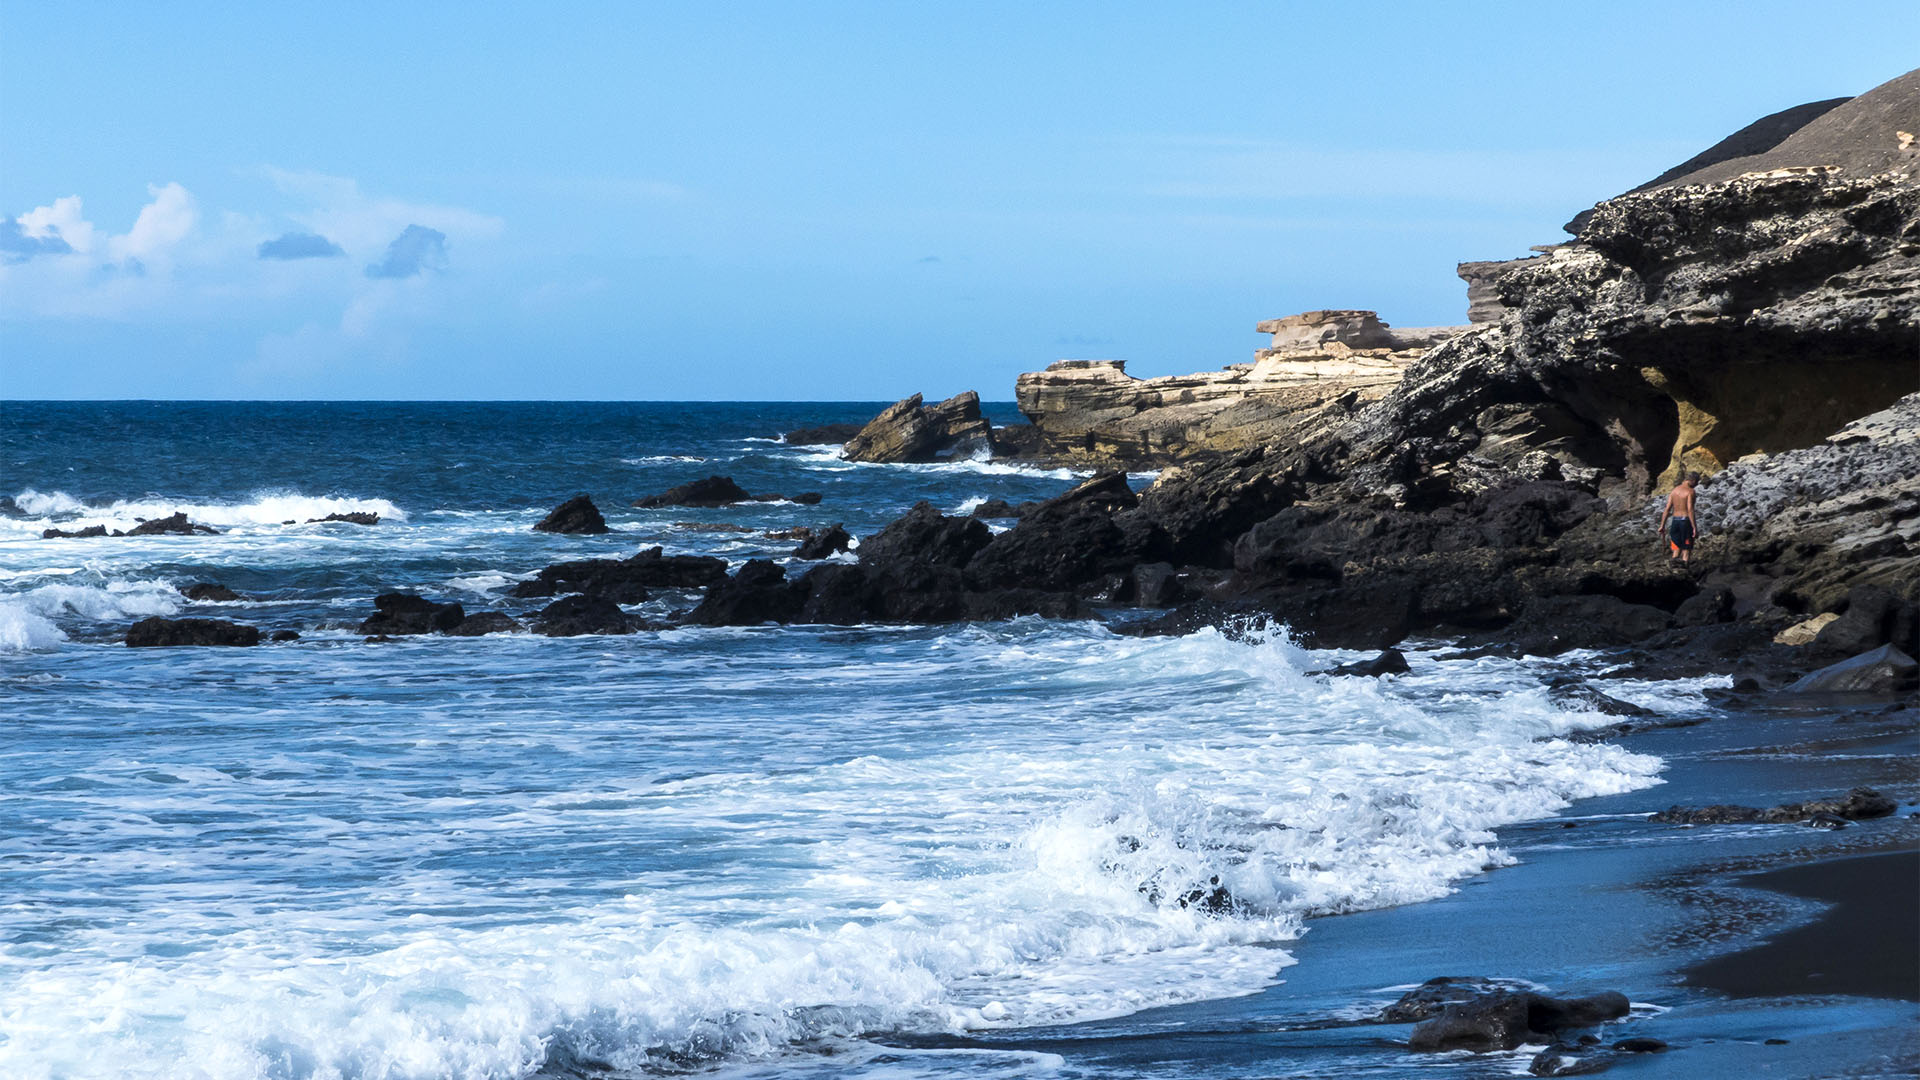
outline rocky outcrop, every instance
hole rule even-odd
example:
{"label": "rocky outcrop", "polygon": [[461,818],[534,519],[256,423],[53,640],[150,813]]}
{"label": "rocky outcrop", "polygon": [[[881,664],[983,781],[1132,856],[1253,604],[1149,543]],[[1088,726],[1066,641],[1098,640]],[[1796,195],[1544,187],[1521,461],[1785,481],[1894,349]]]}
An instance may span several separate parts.
{"label": "rocky outcrop", "polygon": [[375,597],[375,614],[362,621],[358,628],[359,633],[371,636],[416,635],[451,631],[466,618],[464,610],[459,602],[437,603],[411,593],[388,593]]}
{"label": "rocky outcrop", "polygon": [[43,530],[41,535],[43,539],[64,538],[83,538],[104,537],[110,535],[119,536],[126,535],[116,529],[110,534],[105,525],[94,525],[75,530],[63,530],[58,528],[50,527]]}
{"label": "rocky outcrop", "polygon": [[553,597],[564,593],[577,593],[621,604],[637,604],[648,598],[650,588],[691,589],[704,588],[726,578],[727,562],[712,556],[666,555],[663,548],[655,545],[623,560],[611,559],[569,561],[548,566],[530,580],[518,583],[509,594],[517,598]]}
{"label": "rocky outcrop", "polygon": [[260,632],[256,627],[222,620],[192,618],[182,619],[150,617],[134,624],[126,633],[125,644],[130,647],[209,646],[254,646],[260,642]]}
{"label": "rocky outcrop", "polygon": [[1392,390],[1411,361],[1461,328],[1421,328],[1411,340],[1401,338],[1368,311],[1318,311],[1260,323],[1257,331],[1271,335],[1271,346],[1257,351],[1255,363],[1231,365],[1221,371],[1143,379],[1128,376],[1123,361],[1059,361],[1042,372],[1021,374],[1016,382],[1016,402],[1037,431],[1040,457],[1063,461],[1131,465],[1161,465],[1208,454],[1233,453],[1273,444],[1297,443],[1317,436]]}
{"label": "rocky outcrop", "polygon": [[1920,189],[1900,175],[1853,179],[1811,172],[1737,179],[1713,186],[1668,188],[1622,197],[1599,207],[1579,240],[1516,266],[1497,280],[1506,314],[1425,354],[1394,393],[1343,433],[1355,458],[1375,460],[1361,478],[1376,490],[1397,493],[1420,483],[1450,486],[1446,474],[1470,458],[1509,468],[1536,450],[1555,458],[1570,477],[1594,479],[1610,496],[1647,492],[1690,467],[1711,473],[1750,453],[1774,453],[1814,444],[1847,421],[1887,406],[1920,382],[1914,361],[1920,330]]}
{"label": "rocky outcrop", "polygon": [[1845,822],[1889,816],[1897,810],[1898,804],[1892,799],[1871,788],[1856,787],[1841,797],[1781,805],[1770,808],[1758,808],[1723,804],[1704,807],[1673,807],[1650,816],[1648,820],[1653,823],[1687,825],[1812,822],[1820,825],[1830,819]]}
{"label": "rocky outcrop", "polygon": [[805,537],[793,554],[794,558],[805,561],[818,561],[849,550],[852,545],[852,538],[842,524],[837,523],[826,528],[814,531]]}
{"label": "rocky outcrop", "polygon": [[1565,1031],[1591,1027],[1626,1016],[1631,1008],[1627,997],[1615,991],[1579,998],[1556,998],[1534,992],[1497,989],[1442,1005],[1437,1014],[1418,1022],[1408,1039],[1409,1049],[1421,1051],[1469,1050],[1474,1051],[1511,1050],[1529,1041],[1548,1042]]}
{"label": "rocky outcrop", "polygon": [[245,598],[224,585],[216,582],[198,582],[190,585],[180,590],[183,597],[192,602],[235,602],[244,600]]}
{"label": "rocky outcrop", "polygon": [[580,494],[563,502],[532,527],[536,531],[564,534],[604,534],[610,531],[602,514],[587,494]]}
{"label": "rocky outcrop", "polygon": [[378,514],[372,512],[356,511],[358,512],[332,513],[320,518],[307,519],[306,523],[340,523],[367,526],[377,525],[379,519]]}
{"label": "rocky outcrop", "polygon": [[468,614],[457,624],[445,632],[450,636],[461,637],[474,637],[497,633],[517,633],[525,630],[519,621],[502,612],[482,611]]}
{"label": "rocky outcrop", "polygon": [[965,457],[979,451],[992,450],[992,426],[981,414],[978,393],[967,391],[933,405],[924,405],[918,393],[885,409],[843,445],[843,455],[847,460],[880,463],[927,463],[950,457]]}
{"label": "rocky outcrop", "polygon": [[631,505],[640,508],[657,508],[678,506],[710,508],[749,502],[778,502],[785,501],[805,505],[818,504],[823,497],[817,492],[802,493],[789,496],[774,494],[749,494],[730,477],[712,476],[670,488],[664,492],[635,499]]}
{"label": "rocky outcrop", "polygon": [[206,525],[190,522],[183,511],[178,511],[167,518],[144,520],[125,533],[129,536],[164,535],[168,534],[179,535],[217,535],[219,531]]}
{"label": "rocky outcrop", "polygon": [[642,624],[625,613],[612,601],[598,597],[576,595],[564,597],[547,606],[534,616],[532,626],[535,633],[550,637],[567,637],[594,634],[620,635],[634,633]]}

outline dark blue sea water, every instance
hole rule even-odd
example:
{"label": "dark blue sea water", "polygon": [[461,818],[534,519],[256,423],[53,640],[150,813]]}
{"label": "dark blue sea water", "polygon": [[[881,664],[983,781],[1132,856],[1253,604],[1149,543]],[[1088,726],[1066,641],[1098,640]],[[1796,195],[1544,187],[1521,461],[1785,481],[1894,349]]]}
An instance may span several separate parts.
{"label": "dark blue sea water", "polygon": [[[1654,782],[1658,759],[1558,737],[1608,718],[1558,711],[1546,701],[1541,664],[1493,659],[1436,666],[1416,651],[1412,675],[1378,681],[1307,675],[1343,656],[1302,650],[1279,629],[1249,637],[1122,638],[1093,622],[1020,621],[947,627],[669,629],[616,637],[427,637],[370,645],[352,629],[390,589],[519,614],[538,606],[505,593],[548,562],[666,550],[787,560],[793,544],[766,531],[839,522],[865,536],[920,499],[956,513],[985,498],[1032,499],[1063,491],[1076,475],[975,461],[877,467],[777,441],[792,426],[866,419],[883,404],[13,403],[0,404],[0,1072],[9,1077],[478,1078],[720,1069],[872,1076],[1105,1072],[1040,1053],[932,1048],[940,1037],[1111,1018],[1120,1033],[1141,1009],[1244,995],[1283,978],[1306,918],[1433,899],[1507,857],[1492,829]],[[220,617],[299,632],[299,640],[247,649],[126,649],[126,626],[150,614]],[[630,499],[713,473],[766,493],[821,492],[817,507],[780,502],[708,510],[632,510]],[[42,528],[129,524],[181,510],[220,535],[41,540]],[[584,490],[608,513],[610,536],[552,536],[530,528],[552,505]],[[246,600],[190,604],[179,590],[196,581],[222,581]],[[1218,883],[1236,899],[1228,913],[1180,903]],[[306,523],[342,511],[377,511],[378,526]],[[667,594],[640,609],[662,617],[698,598]]]}

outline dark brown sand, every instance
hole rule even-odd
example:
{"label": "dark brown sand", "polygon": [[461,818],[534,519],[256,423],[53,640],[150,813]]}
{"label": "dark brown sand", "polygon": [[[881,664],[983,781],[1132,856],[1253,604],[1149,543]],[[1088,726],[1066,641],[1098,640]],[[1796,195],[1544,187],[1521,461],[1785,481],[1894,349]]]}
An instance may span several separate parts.
{"label": "dark brown sand", "polygon": [[1809,924],[1779,934],[1759,945],[1685,969],[1687,982],[1742,998],[1844,995],[1920,1000],[1920,851],[1901,851],[1800,865],[1744,878],[1742,884],[1805,898],[1826,901],[1835,905]]}

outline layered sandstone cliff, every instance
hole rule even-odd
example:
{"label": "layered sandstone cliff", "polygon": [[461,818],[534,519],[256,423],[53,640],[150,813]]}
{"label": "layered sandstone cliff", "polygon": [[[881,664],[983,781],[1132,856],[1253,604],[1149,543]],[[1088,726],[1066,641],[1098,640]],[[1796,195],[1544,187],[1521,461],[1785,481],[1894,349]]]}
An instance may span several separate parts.
{"label": "layered sandstone cliff", "polygon": [[1016,402],[1035,427],[1039,455],[1058,460],[1108,464],[1159,465],[1207,453],[1231,452],[1274,442],[1299,441],[1384,396],[1423,350],[1463,329],[1447,326],[1395,332],[1371,311],[1339,310],[1310,312],[1259,323],[1256,331],[1270,335],[1270,345],[1257,351],[1254,363],[1231,365],[1220,371],[1140,379],[1127,374],[1123,361],[1060,360],[1042,372],[1021,374],[1015,388]]}

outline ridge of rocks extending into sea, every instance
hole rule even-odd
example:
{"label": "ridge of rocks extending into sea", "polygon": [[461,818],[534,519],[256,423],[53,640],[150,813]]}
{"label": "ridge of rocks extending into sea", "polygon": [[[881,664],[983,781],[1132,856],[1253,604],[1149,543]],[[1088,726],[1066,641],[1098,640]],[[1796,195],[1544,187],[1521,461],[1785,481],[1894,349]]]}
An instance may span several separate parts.
{"label": "ridge of rocks extending into sea", "polygon": [[[1778,167],[1748,138],[1733,147],[1764,169],[1692,184],[1686,174],[1601,203],[1582,217],[1575,240],[1505,264],[1462,263],[1471,301],[1467,326],[1402,331],[1361,310],[1318,311],[1260,324],[1271,340],[1252,362],[1201,375],[1132,380],[1117,362],[1068,361],[1020,378],[1016,393],[1032,425],[992,426],[970,392],[931,405],[912,395],[863,425],[789,433],[788,442],[839,441],[850,460],[925,461],[960,454],[1116,468],[1049,501],[981,509],[1012,523],[1002,532],[923,503],[854,547],[844,530],[814,553],[837,556],[794,574],[767,560],[666,585],[611,567],[542,572],[585,603],[632,604],[627,587],[684,589],[689,603],[674,620],[702,625],[936,623],[1030,615],[1103,618],[1123,633],[1172,633],[1265,619],[1283,621],[1310,644],[1383,650],[1412,635],[1460,640],[1466,655],[1620,649],[1645,673],[1735,670],[1765,682],[1885,648],[1851,687],[1908,685],[1920,640],[1920,170],[1920,152],[1893,129],[1920,104],[1919,71],[1809,120],[1887,147]],[[1685,471],[1699,470],[1702,540],[1691,568],[1670,564],[1655,528],[1660,494]],[[772,498],[712,476],[635,504],[713,506]],[[536,528],[593,532],[605,523],[583,496]],[[1131,491],[1122,467],[1160,468],[1147,490]],[[524,616],[536,626],[586,613],[570,609]],[[597,606],[587,623],[617,629],[622,623]]]}

